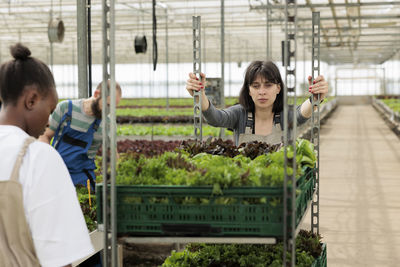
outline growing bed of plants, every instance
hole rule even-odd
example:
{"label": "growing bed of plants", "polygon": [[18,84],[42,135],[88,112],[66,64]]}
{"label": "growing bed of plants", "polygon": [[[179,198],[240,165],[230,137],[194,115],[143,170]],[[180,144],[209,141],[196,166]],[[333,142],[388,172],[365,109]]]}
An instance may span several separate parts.
{"label": "growing bed of plants", "polygon": [[128,108],[120,109],[120,108],[116,110],[116,115],[119,116],[134,116],[138,117],[145,116],[168,116],[187,115],[185,116],[192,115],[193,117],[193,107],[191,108],[180,108],[170,109],[167,111],[166,109],[154,108],[135,108],[137,109]]}
{"label": "growing bed of plants", "polygon": [[[165,107],[166,105],[166,98],[122,98],[118,106],[161,106]],[[169,98],[169,105],[172,106],[193,106],[193,98],[188,97],[186,98]],[[226,97],[225,100],[225,104],[229,106],[229,105],[233,105],[237,103],[237,97]]]}
{"label": "growing bed of plants", "polygon": [[[126,108],[130,107],[135,108],[152,108],[150,107],[157,108],[166,108],[166,98],[122,98],[117,108]],[[170,109],[175,108],[188,108],[193,107],[193,98],[169,98],[169,105]],[[225,106],[231,106],[239,103],[238,97],[225,97]],[[297,103],[300,104],[309,97],[305,96],[298,96]]]}
{"label": "growing bed of plants", "polygon": [[[247,267],[281,267],[283,264],[283,246],[281,242],[275,245],[266,245],[256,244],[252,245],[246,244],[188,244],[183,251],[173,251],[171,255],[163,263],[162,267],[218,267],[222,266],[227,267],[236,267],[240,266]],[[321,236],[313,234],[309,231],[301,230],[296,239],[296,266],[301,267],[309,267],[326,266],[326,245],[321,242]],[[290,261],[291,256],[288,252],[287,256]]]}
{"label": "growing bed of plants", "polygon": [[[144,107],[138,108],[121,108],[119,107],[116,111],[116,115],[119,116],[165,116],[186,115],[193,115],[193,103],[191,103],[192,105],[188,107],[182,108],[169,108],[171,109],[167,110],[164,108],[156,108],[150,107],[142,108]],[[305,98],[297,98],[297,104],[299,105],[304,102]]]}
{"label": "growing bed of plants", "polygon": [[[117,151],[122,154],[127,153],[140,155],[146,157],[153,157],[164,153],[169,151],[173,151],[181,145],[182,141],[163,141],[157,140],[153,141],[141,140],[130,140],[125,140],[117,142]],[[96,201],[96,197],[95,192],[91,191],[89,194],[88,188],[79,184],[76,188],[77,193],[79,202],[89,231],[93,231],[97,228]],[[99,167],[101,166],[101,148],[98,152],[98,156],[95,164]]]}
{"label": "growing bed of plants", "polygon": [[390,99],[381,99],[382,102],[391,109],[395,112],[400,112],[400,98],[392,98]]}
{"label": "growing bed of plants", "polygon": [[[167,111],[164,107],[160,106],[119,106],[116,112],[117,116],[117,123],[120,124],[145,123],[193,123],[193,104],[190,106],[176,106],[172,107]],[[297,104],[301,104],[306,98],[300,96],[297,100]],[[323,104],[334,98],[329,97]]]}
{"label": "growing bed of plants", "polygon": [[180,123],[184,124],[193,123],[194,121],[193,115],[178,115],[176,116],[117,116],[117,120],[116,118],[118,124],[124,124],[145,123],[166,123],[164,124],[171,123]]}
{"label": "growing bed of plants", "polygon": [[[283,177],[283,150],[281,146],[277,145],[271,145],[259,142],[252,142],[236,147],[231,140],[224,141],[220,139],[209,139],[200,144],[197,143],[193,140],[182,141],[179,146],[172,152],[166,152],[162,153],[162,149],[158,150],[161,155],[154,157],[149,157],[141,152],[133,151],[121,154],[118,161],[117,184],[141,184],[145,185],[158,184],[170,184],[205,185],[211,183],[207,179],[208,176],[211,180],[218,179],[229,183],[222,187],[232,186],[236,183],[243,185],[252,181],[254,186],[265,185],[282,185]],[[298,175],[302,172],[301,168],[305,166],[313,167],[315,160],[315,155],[313,149],[313,145],[307,140],[299,139],[297,143],[297,155],[296,160],[298,164]],[[176,178],[168,173],[173,171],[188,172],[181,176],[186,176]],[[264,169],[268,170],[267,176],[277,180],[259,180],[263,173]],[[196,166],[196,172],[191,173],[191,168],[186,166]],[[156,141],[148,141],[147,143],[157,142],[157,144],[166,143],[170,142]],[[245,180],[241,175],[245,173],[251,178]],[[119,142],[119,145],[129,143],[139,143],[127,141]],[[97,179],[101,183],[101,173]],[[289,156],[294,152],[289,149]],[[200,177],[198,171],[202,172]],[[232,175],[227,175],[231,171]],[[187,175],[191,175],[190,179]]]}
{"label": "growing bed of plants", "polygon": [[[128,136],[132,135],[141,136],[149,135],[162,136],[171,136],[178,135],[187,136],[191,136],[194,134],[194,130],[193,125],[164,125],[160,124],[154,125],[136,125],[125,124],[117,126],[117,136]],[[215,127],[207,125],[203,125],[202,129],[203,133],[203,136],[209,136],[218,137],[220,130],[220,128]],[[233,132],[229,131],[225,131],[227,135],[233,135]]]}
{"label": "growing bed of plants", "polygon": [[400,99],[400,96],[398,95],[376,95],[375,97],[378,99]]}
{"label": "growing bed of plants", "polygon": [[[166,141],[156,140],[152,141],[142,140],[131,140],[127,139],[123,140],[117,142],[117,149],[118,153],[137,153],[146,157],[150,157],[162,154],[168,151],[173,151],[181,145],[182,141]],[[97,154],[101,157],[101,148]]]}

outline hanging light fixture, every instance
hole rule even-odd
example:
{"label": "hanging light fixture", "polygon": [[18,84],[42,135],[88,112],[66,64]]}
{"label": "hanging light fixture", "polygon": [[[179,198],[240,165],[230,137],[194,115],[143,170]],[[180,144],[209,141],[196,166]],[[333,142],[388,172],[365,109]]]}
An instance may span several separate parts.
{"label": "hanging light fixture", "polygon": [[135,37],[134,44],[136,54],[141,53],[146,53],[147,49],[147,40],[145,35],[140,35]]}
{"label": "hanging light fixture", "polygon": [[138,18],[137,25],[142,25],[142,34],[137,35],[134,40],[134,46],[136,55],[137,54],[141,53],[145,54],[147,50],[147,41],[146,37],[144,33],[144,22],[145,20],[143,16],[144,10],[143,8],[142,10],[142,1],[140,0],[139,5],[140,5],[140,9],[139,10],[141,14],[141,17],[139,21],[139,15]]}
{"label": "hanging light fixture", "polygon": [[49,42],[54,43],[52,42],[56,42],[61,43],[62,42],[64,38],[64,34],[65,30],[64,24],[62,20],[57,18],[58,19],[53,19],[49,21],[48,28],[48,34]]}

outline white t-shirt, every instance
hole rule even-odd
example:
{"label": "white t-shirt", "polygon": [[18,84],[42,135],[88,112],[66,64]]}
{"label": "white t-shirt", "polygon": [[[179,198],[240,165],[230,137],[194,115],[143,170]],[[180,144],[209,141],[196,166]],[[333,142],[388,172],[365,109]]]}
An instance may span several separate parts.
{"label": "white t-shirt", "polygon": [[[30,228],[36,252],[42,267],[53,266],[64,266],[82,258],[94,252],[82,212],[80,208],[75,189],[65,164],[57,151],[49,145],[39,141],[34,141],[28,148],[20,169],[20,183],[22,184],[24,208],[27,221]],[[17,127],[0,125],[0,180],[8,180],[17,157],[23,143],[28,136],[23,130]]]}

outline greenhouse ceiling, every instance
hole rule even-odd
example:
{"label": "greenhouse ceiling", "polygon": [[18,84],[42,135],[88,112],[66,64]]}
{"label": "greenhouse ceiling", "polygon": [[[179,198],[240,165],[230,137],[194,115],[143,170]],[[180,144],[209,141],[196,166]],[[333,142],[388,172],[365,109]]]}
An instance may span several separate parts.
{"label": "greenhouse ceiling", "polygon": [[[297,0],[297,60],[311,60],[311,23],[312,11],[319,11],[321,19],[321,60],[333,64],[351,63],[358,64],[370,63],[378,64],[390,59],[396,54],[400,47],[400,1],[334,0]],[[10,58],[8,49],[11,44],[19,41],[30,47],[33,54],[48,63],[53,59],[54,64],[77,64],[77,29],[76,0],[43,1],[31,0],[2,0],[0,4],[0,57],[2,61]],[[192,62],[192,15],[201,16],[202,26],[202,62],[219,62],[221,58],[221,0],[196,0],[158,0],[156,7],[158,62],[165,62],[167,48],[169,62]],[[239,62],[266,58],[267,46],[267,15],[269,18],[272,61],[281,61],[281,42],[284,38],[285,19],[284,0],[268,0],[269,4],[267,10],[267,0],[224,0],[225,61]],[[152,35],[153,29],[152,0],[119,0],[115,2],[116,24],[116,63],[139,63],[152,62]],[[102,34],[101,29],[101,0],[91,0],[91,31],[93,63],[101,63]],[[51,18],[62,20],[65,26],[65,35],[62,43],[53,43],[53,58],[48,37],[48,25]],[[148,47],[146,54],[136,54],[134,48],[134,38],[142,35],[146,35]],[[166,44],[166,32],[168,32],[168,48]]]}

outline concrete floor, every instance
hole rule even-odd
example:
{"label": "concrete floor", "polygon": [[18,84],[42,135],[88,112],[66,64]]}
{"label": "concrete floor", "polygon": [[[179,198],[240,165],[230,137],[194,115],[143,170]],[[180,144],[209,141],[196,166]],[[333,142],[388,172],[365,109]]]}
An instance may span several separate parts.
{"label": "concrete floor", "polygon": [[[363,266],[400,266],[400,140],[386,125],[371,105],[359,105],[357,106],[339,106],[321,130],[320,137],[320,177],[321,181],[320,202],[320,232],[328,246],[328,266]],[[303,223],[302,228],[310,229],[310,213]]]}

